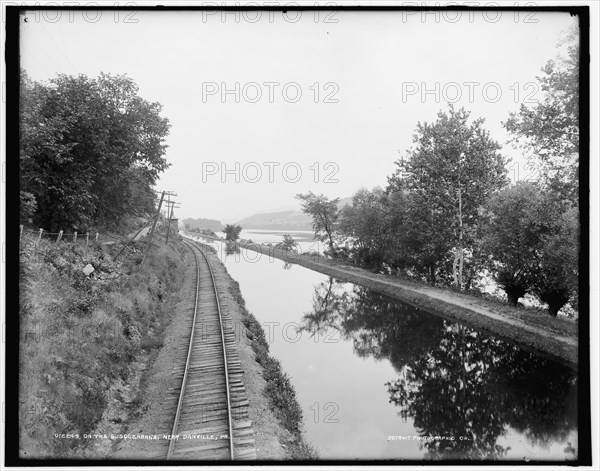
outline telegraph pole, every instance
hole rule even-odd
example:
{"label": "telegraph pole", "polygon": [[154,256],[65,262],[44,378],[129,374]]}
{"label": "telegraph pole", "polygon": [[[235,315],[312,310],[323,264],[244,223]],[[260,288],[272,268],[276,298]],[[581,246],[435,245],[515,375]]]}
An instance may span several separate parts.
{"label": "telegraph pole", "polygon": [[173,218],[173,213],[175,208],[179,208],[181,206],[176,206],[178,203],[174,201],[168,201],[167,206],[168,222],[166,236],[166,244],[168,244],[170,231],[172,216]]}
{"label": "telegraph pole", "polygon": [[149,236],[149,239],[142,259],[141,266],[144,263],[151,248],[154,234],[156,225],[160,215],[161,206],[165,195],[165,190],[161,194],[157,212],[153,222]]}

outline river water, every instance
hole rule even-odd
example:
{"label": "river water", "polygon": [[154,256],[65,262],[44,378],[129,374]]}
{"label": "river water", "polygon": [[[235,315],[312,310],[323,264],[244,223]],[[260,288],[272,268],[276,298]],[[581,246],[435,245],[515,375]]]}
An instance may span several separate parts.
{"label": "river water", "polygon": [[[262,325],[269,341],[271,354],[281,362],[284,371],[290,376],[303,412],[307,442],[316,448],[321,459],[434,459],[573,460],[577,454],[577,374],[567,367],[455,322],[451,322],[356,285],[342,282],[317,272],[244,249],[228,254],[223,244],[212,241],[232,278],[238,281],[247,306]],[[279,242],[282,234],[262,231],[258,237],[245,236],[257,242]],[[302,244],[311,244],[310,233]]]}

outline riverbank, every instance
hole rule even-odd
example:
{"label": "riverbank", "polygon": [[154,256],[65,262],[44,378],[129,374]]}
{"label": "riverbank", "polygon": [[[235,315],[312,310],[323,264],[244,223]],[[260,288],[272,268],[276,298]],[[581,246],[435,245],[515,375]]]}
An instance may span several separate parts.
{"label": "riverbank", "polygon": [[[578,324],[576,320],[561,317],[555,318],[538,309],[513,307],[499,300],[462,293],[447,288],[433,287],[408,280],[386,275],[378,274],[317,255],[303,255],[266,245],[238,242],[239,247],[290,263],[297,264],[344,281],[354,283],[429,312],[490,333],[510,342],[546,355],[555,360],[574,366],[578,364]],[[212,239],[221,242],[226,242],[221,239]]]}

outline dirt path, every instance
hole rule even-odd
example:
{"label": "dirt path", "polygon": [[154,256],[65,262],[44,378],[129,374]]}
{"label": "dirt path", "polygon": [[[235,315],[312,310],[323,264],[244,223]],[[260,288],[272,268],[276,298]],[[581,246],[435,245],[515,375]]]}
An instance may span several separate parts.
{"label": "dirt path", "polygon": [[562,318],[554,318],[538,310],[514,308],[496,301],[398,279],[385,275],[376,274],[362,269],[327,261],[319,257],[301,255],[256,244],[239,243],[240,247],[291,263],[297,264],[344,281],[351,282],[381,293],[430,312],[491,333],[504,339],[545,354],[564,363],[576,365],[578,361],[578,327],[576,321]]}

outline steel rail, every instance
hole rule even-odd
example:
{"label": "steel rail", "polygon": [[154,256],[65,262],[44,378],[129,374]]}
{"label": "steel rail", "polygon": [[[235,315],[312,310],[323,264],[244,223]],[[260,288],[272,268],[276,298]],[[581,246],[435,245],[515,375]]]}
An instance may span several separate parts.
{"label": "steel rail", "polygon": [[183,380],[180,392],[176,414],[167,454],[167,460],[171,458],[173,452],[180,414],[184,398],[189,366],[192,354],[193,346],[193,340],[197,317],[199,292],[200,290],[200,266],[197,254],[194,248],[198,250],[207,264],[211,278],[218,313],[224,364],[228,424],[230,456],[231,460],[235,460],[235,455],[233,437],[233,424],[231,410],[231,405],[228,364],[223,325],[221,308],[219,300],[217,286],[211,264],[203,251],[195,242],[191,242],[184,239],[185,243],[194,255],[196,263],[197,269],[196,292],[194,306],[194,313],[191,333]]}
{"label": "steel rail", "polygon": [[231,403],[229,381],[229,376],[227,356],[221,309],[218,294],[217,286],[211,264],[205,254],[200,247],[197,247],[207,264],[208,265],[214,290],[218,313],[224,363],[226,388],[227,406],[229,432],[230,452],[231,461],[235,459],[233,436],[233,424],[231,415]]}
{"label": "steel rail", "polygon": [[194,305],[194,311],[191,332],[183,379],[178,401],[178,403],[167,454],[167,461],[171,458],[175,442],[175,436],[177,432],[178,425],[181,408],[183,401],[189,368],[188,367],[191,359],[193,346],[193,341],[197,316],[199,291],[200,287],[200,266],[197,255],[193,249],[189,247],[194,256],[197,268],[196,279],[196,291]]}

